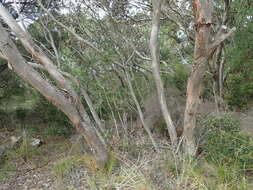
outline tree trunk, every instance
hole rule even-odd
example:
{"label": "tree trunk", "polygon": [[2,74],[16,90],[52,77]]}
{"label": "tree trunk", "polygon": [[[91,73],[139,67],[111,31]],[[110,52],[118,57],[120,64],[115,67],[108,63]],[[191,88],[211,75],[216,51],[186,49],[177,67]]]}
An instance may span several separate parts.
{"label": "tree trunk", "polygon": [[152,28],[151,32],[150,41],[150,48],[152,60],[152,66],[153,74],[155,81],[158,96],[161,109],[164,119],[165,120],[172,145],[173,149],[177,149],[177,135],[175,127],[171,118],[171,116],[168,110],[164,90],[163,83],[161,79],[160,72],[160,60],[159,56],[160,52],[159,51],[158,34],[160,26],[160,20],[161,4],[161,0],[154,0],[152,1],[153,9]]}
{"label": "tree trunk", "polygon": [[209,59],[213,56],[216,50],[220,45],[222,43],[235,32],[236,28],[229,29],[227,26],[222,25],[220,29],[214,37],[214,40],[211,41],[211,36],[210,34],[212,22],[212,9],[213,9],[211,0],[194,0],[193,5],[193,10],[195,18],[195,38],[194,61],[192,71],[190,76],[188,80],[187,89],[187,96],[185,113],[184,118],[184,130],[183,135],[185,138],[184,146],[185,150],[185,153],[193,156],[196,154],[197,148],[194,132],[195,132],[196,122],[196,117],[199,101],[199,94],[201,89],[201,85],[205,72],[206,72]]}
{"label": "tree trunk", "polygon": [[208,56],[207,56],[212,20],[212,8],[210,0],[195,0],[193,4],[194,13],[195,19],[195,25],[196,29],[195,40],[194,59],[193,68],[190,76],[188,80],[187,89],[187,96],[185,113],[184,118],[184,130],[183,134],[185,138],[185,152],[190,155],[195,155],[197,148],[195,140],[194,134],[196,123],[196,115],[198,107],[202,79],[203,79],[207,67],[208,61]]}
{"label": "tree trunk", "polygon": [[5,30],[0,23],[0,50],[2,54],[6,57],[8,62],[12,65],[13,71],[19,75],[22,79],[30,84],[42,94],[46,97],[47,100],[51,102],[67,115],[75,127],[78,132],[83,135],[86,141],[89,145],[96,156],[96,158],[102,165],[106,162],[108,158],[108,154],[107,149],[105,145],[101,140],[99,136],[89,118],[77,94],[71,86],[66,81],[59,70],[54,66],[49,58],[43,53],[41,49],[34,44],[28,33],[27,33],[20,28],[15,21],[6,11],[0,3],[0,14],[4,20],[19,38],[24,46],[40,63],[44,65],[46,69],[55,81],[59,84],[60,88],[58,88],[52,85],[44,79],[41,76],[38,72],[28,65]]}

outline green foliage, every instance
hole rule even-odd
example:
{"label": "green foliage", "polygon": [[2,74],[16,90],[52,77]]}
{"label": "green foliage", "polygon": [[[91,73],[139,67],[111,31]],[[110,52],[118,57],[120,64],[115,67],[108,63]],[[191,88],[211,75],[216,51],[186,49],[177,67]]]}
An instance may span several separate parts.
{"label": "green foliage", "polygon": [[6,162],[1,162],[0,165],[0,182],[5,180],[9,178],[12,173],[16,172],[16,168],[13,167],[13,166]]}
{"label": "green foliage", "polygon": [[[100,117],[106,120],[110,120],[114,117],[119,120],[125,112],[130,117],[135,117],[136,113],[136,107],[130,92],[127,82],[123,79],[123,84],[117,76],[111,73],[106,73],[101,75],[99,79],[95,83],[94,81],[90,83],[89,88],[91,91],[90,95],[95,105],[97,111]],[[131,74],[132,79],[131,81],[137,98],[141,105],[144,100],[149,93],[153,87],[153,83],[146,78],[141,73],[133,72]]]}
{"label": "green foliage", "polygon": [[186,90],[187,82],[189,76],[190,70],[185,69],[187,68],[186,65],[182,64],[174,64],[173,66],[175,73],[173,76],[173,82],[178,89],[183,92],[187,91]]}
{"label": "green foliage", "polygon": [[186,91],[187,83],[188,78],[190,74],[190,66],[189,64],[185,64],[177,63],[179,64],[174,64],[173,63],[172,68],[174,72],[172,75],[167,74],[163,74],[162,77],[165,82],[164,83],[165,87],[171,88],[169,87],[174,86],[178,89],[183,93],[187,92]]}
{"label": "green foliage", "polygon": [[37,155],[39,154],[38,148],[31,145],[30,136],[27,132],[23,132],[23,133],[20,145],[18,142],[15,146],[13,151],[8,152],[7,156],[9,160],[16,159],[20,159],[20,158],[24,160],[24,161],[31,160]]}
{"label": "green foliage", "polygon": [[32,136],[39,133],[40,131],[40,129],[36,123],[22,123],[19,121],[15,124],[15,128],[18,133],[21,134],[24,132],[29,136]]}
{"label": "green foliage", "polygon": [[249,80],[246,81],[246,79],[241,73],[239,74],[230,76],[230,78],[228,82],[229,88],[228,87],[229,90],[226,95],[225,98],[229,106],[233,108],[233,107],[241,109],[247,108],[247,105],[252,101],[253,95],[253,78]]}
{"label": "green foliage", "polygon": [[165,119],[161,119],[157,125],[158,126],[154,127],[153,131],[160,134],[167,134],[168,131],[166,123],[164,120]]}
{"label": "green foliage", "polygon": [[1,82],[0,95],[0,105],[4,105],[6,104],[12,99],[16,97],[23,97],[25,94],[26,86],[15,74],[8,71],[4,71],[6,72],[1,73],[0,78]]}
{"label": "green foliage", "polygon": [[67,157],[57,161],[53,167],[52,170],[57,177],[62,178],[68,174],[71,170],[71,168],[72,170],[74,166],[75,167],[83,165],[83,160],[78,156],[69,156]]}
{"label": "green foliage", "polygon": [[107,175],[112,175],[112,174],[117,166],[119,165],[119,161],[116,156],[113,152],[110,152],[108,161],[107,162],[104,169]]}
{"label": "green foliage", "polygon": [[252,55],[253,47],[253,40],[252,36],[253,26],[253,22],[246,24],[246,26],[240,28],[235,37],[233,46],[230,47],[228,51],[229,59],[228,57],[229,63],[227,66],[230,68],[230,73],[227,82],[227,90],[225,95],[225,99],[228,103],[230,107],[235,108],[247,108],[247,105],[252,102],[253,94],[253,53]]}
{"label": "green foliage", "polygon": [[201,160],[185,160],[182,167],[180,175],[182,187],[187,183],[187,187],[184,189],[191,189],[220,190],[248,190],[248,183],[241,171],[238,165],[229,166],[225,165],[220,165],[208,162],[203,159]]}
{"label": "green foliage", "polygon": [[61,124],[56,122],[50,121],[48,124],[48,125],[45,129],[43,133],[44,135],[57,136],[63,136],[67,137],[71,135],[73,132],[73,130],[71,126],[67,125],[61,125]]}
{"label": "green foliage", "polygon": [[6,112],[0,109],[0,125],[1,123],[0,128],[6,125],[7,124],[10,117]]}
{"label": "green foliage", "polygon": [[[99,166],[96,160],[93,156],[86,154],[88,155],[81,155],[75,154],[77,155],[71,155],[57,161],[52,169],[52,170],[57,177],[62,178],[68,175],[73,170],[77,168],[84,167],[94,174],[102,174],[104,170]],[[108,169],[112,169],[110,167],[114,165],[114,161],[112,160],[111,160],[112,162],[109,167]]]}
{"label": "green foliage", "polygon": [[[239,175],[246,172],[253,171],[253,159],[252,161],[253,153],[253,141],[251,137],[244,135],[240,133],[239,122],[235,119],[228,115],[223,115],[225,116],[213,117],[213,116],[206,119],[202,122],[202,127],[207,131],[206,133],[205,140],[202,146],[203,146],[205,158],[210,162],[213,163],[221,168],[221,172],[225,170],[230,170],[231,168],[236,169]],[[231,171],[229,172],[222,172],[227,174],[223,177],[227,181],[235,178],[230,176],[235,174]]]}
{"label": "green foliage", "polygon": [[45,131],[44,133],[47,135],[61,135],[68,136],[72,134],[72,128],[70,123],[66,115],[49,102],[42,97],[40,95],[37,101],[38,101],[33,110],[37,115],[39,115],[41,120],[49,124],[49,125]]}
{"label": "green foliage", "polygon": [[27,110],[22,108],[18,108],[15,112],[16,112],[16,117],[17,119],[22,121],[23,120],[25,119],[28,113],[28,111]]}

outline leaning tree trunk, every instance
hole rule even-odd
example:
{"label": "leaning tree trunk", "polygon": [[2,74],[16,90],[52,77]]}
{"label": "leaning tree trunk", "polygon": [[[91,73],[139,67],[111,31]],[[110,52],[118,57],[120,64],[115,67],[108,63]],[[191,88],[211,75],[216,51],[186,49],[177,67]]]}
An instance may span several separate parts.
{"label": "leaning tree trunk", "polygon": [[108,158],[108,154],[106,146],[103,142],[100,137],[101,135],[97,132],[83,106],[80,99],[75,91],[71,86],[65,79],[61,72],[54,66],[52,62],[34,42],[28,33],[20,28],[20,27],[16,22],[0,3],[0,15],[6,23],[21,41],[23,45],[36,61],[38,61],[41,65],[57,83],[59,87],[54,86],[41,77],[41,75],[29,65],[26,62],[2,25],[0,23],[0,52],[6,59],[12,67],[14,72],[18,75],[25,81],[32,85],[36,89],[43,95],[45,96],[47,100],[51,102],[63,112],[66,114],[75,127],[78,132],[83,135],[86,141],[89,145],[96,156],[96,158],[102,165],[106,162]]}
{"label": "leaning tree trunk", "polygon": [[192,71],[190,76],[188,80],[187,89],[187,96],[185,112],[184,119],[184,130],[183,134],[185,139],[184,147],[185,149],[185,153],[194,156],[196,153],[197,147],[195,138],[194,134],[196,125],[196,117],[198,106],[202,80],[207,69],[207,65],[209,60],[212,56],[216,50],[219,45],[226,39],[234,33],[235,28],[231,29],[226,34],[227,26],[222,26],[215,36],[213,41],[211,41],[210,30],[211,32],[212,18],[212,9],[213,9],[211,0],[195,0],[193,3],[193,10],[195,18],[195,38],[194,61]]}
{"label": "leaning tree trunk", "polygon": [[171,118],[167,105],[164,90],[163,83],[161,79],[160,72],[160,55],[159,48],[158,35],[160,27],[160,22],[161,4],[162,0],[153,0],[152,3],[153,7],[152,28],[150,38],[150,48],[152,60],[152,69],[155,82],[159,101],[162,113],[167,126],[168,131],[173,149],[175,149],[176,151],[177,145],[177,136],[176,129]]}

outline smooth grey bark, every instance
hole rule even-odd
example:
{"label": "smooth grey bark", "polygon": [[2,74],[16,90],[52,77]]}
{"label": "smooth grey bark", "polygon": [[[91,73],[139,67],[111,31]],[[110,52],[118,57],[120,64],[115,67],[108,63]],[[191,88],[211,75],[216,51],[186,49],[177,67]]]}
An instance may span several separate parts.
{"label": "smooth grey bark", "polygon": [[167,107],[167,105],[164,90],[163,83],[161,79],[160,72],[160,60],[159,53],[160,55],[159,48],[158,35],[160,27],[160,23],[161,5],[161,0],[153,0],[152,3],[153,7],[152,28],[150,38],[150,47],[152,62],[152,68],[153,74],[155,81],[159,101],[161,108],[167,127],[171,142],[173,149],[176,149],[178,143],[177,140],[177,135],[175,127],[171,118],[171,116]]}
{"label": "smooth grey bark", "polygon": [[26,49],[33,57],[37,61],[42,64],[45,69],[49,74],[57,83],[59,87],[52,86],[51,84],[42,78],[38,72],[28,65],[5,30],[1,24],[0,27],[0,49],[1,53],[7,60],[11,65],[14,72],[18,74],[21,78],[30,84],[42,94],[51,102],[67,115],[70,120],[73,124],[78,132],[83,135],[86,141],[90,146],[96,156],[96,159],[103,164],[107,161],[108,157],[107,149],[105,145],[99,137],[99,134],[96,130],[84,108],[79,97],[68,81],[66,80],[62,74],[42,50],[42,49],[35,44],[32,39],[30,35],[25,31],[20,28],[20,27],[3,6],[0,3],[0,16],[4,21],[11,29],[20,40],[22,44]]}

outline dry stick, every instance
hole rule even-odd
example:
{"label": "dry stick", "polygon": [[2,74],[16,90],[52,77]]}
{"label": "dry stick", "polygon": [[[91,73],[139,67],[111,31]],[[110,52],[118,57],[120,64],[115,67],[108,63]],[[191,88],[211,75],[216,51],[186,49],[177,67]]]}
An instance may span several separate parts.
{"label": "dry stick", "polygon": [[174,125],[167,107],[166,99],[164,93],[164,89],[160,74],[160,68],[159,63],[160,65],[159,51],[158,34],[160,26],[160,19],[161,5],[161,1],[159,0],[154,0],[152,1],[153,5],[153,9],[152,28],[150,38],[150,48],[152,60],[152,68],[158,95],[159,101],[165,122],[166,122],[167,127],[170,137],[173,149],[176,149],[177,145],[177,135],[176,130]]}
{"label": "dry stick", "polygon": [[134,92],[132,84],[130,80],[130,77],[128,71],[126,71],[126,76],[130,91],[132,98],[133,98],[137,108],[142,124],[147,133],[148,133],[149,137],[150,138],[153,145],[156,151],[159,152],[159,149],[155,141],[149,128],[146,124],[144,118],[143,113],[142,111],[139,103]]}

